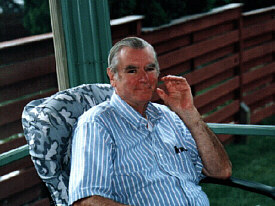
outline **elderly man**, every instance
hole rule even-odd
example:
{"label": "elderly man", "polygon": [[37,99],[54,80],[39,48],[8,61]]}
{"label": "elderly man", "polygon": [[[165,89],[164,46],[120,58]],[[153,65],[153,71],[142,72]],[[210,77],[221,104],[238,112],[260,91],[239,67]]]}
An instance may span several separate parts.
{"label": "elderly man", "polygon": [[[72,144],[72,156],[69,195],[70,204],[77,205],[134,205],[151,206],[210,205],[206,195],[198,184],[204,175],[224,179],[231,175],[231,163],[221,143],[202,120],[200,115],[194,105],[190,87],[183,77],[169,76],[161,78],[167,89],[167,93],[157,87],[159,72],[159,67],[155,51],[151,45],[140,38],[132,37],[122,40],[114,45],[110,52],[108,60],[109,66],[107,71],[111,84],[115,90],[111,100],[94,107],[81,116],[76,127]],[[155,91],[167,106],[150,102]]]}

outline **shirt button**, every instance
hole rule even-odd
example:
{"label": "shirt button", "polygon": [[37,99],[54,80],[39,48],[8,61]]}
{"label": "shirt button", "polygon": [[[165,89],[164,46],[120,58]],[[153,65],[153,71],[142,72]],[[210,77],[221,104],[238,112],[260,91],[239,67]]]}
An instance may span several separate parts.
{"label": "shirt button", "polygon": [[158,156],[162,157],[164,155],[161,154]]}

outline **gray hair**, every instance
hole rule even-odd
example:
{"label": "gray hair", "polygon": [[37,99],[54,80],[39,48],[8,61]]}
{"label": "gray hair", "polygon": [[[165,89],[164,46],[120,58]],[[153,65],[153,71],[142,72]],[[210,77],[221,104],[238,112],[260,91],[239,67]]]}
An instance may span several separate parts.
{"label": "gray hair", "polygon": [[108,66],[113,73],[116,74],[117,72],[117,66],[119,62],[117,55],[122,48],[125,47],[129,47],[135,49],[142,49],[148,47],[153,51],[155,59],[155,63],[158,74],[160,72],[159,65],[157,58],[157,55],[152,45],[150,44],[146,41],[140,38],[136,37],[127,37],[118,42],[111,48],[108,58]]}

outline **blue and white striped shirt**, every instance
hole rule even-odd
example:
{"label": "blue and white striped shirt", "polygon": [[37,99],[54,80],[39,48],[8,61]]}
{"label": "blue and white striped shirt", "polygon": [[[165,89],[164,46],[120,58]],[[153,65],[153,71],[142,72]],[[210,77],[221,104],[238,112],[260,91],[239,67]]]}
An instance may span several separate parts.
{"label": "blue and white striped shirt", "polygon": [[[189,205],[187,206],[210,205],[206,195],[198,184],[203,176],[201,172],[203,166],[196,147],[196,144],[189,131],[177,115],[165,106],[149,102],[146,112],[147,119],[144,118],[117,95],[113,94],[112,99],[94,107],[82,115],[79,120],[73,137],[72,148],[71,170],[69,188],[69,203],[71,204],[75,201],[82,198],[94,195],[99,195],[103,197],[111,199],[117,202],[130,205],[153,206],[176,206]],[[180,152],[176,153],[175,147],[185,149]]]}

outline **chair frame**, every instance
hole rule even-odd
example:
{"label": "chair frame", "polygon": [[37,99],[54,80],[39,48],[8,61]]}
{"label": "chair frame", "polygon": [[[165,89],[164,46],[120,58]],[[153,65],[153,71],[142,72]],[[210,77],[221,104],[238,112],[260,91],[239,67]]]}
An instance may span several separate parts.
{"label": "chair frame", "polygon": [[[206,123],[212,131],[217,134],[243,135],[254,135],[271,136],[275,136],[275,126],[263,125],[250,125],[230,124],[210,123]],[[271,198],[275,200],[275,187],[251,181],[243,180],[235,177],[231,177],[227,180],[223,180],[207,177],[201,183],[209,183],[229,186],[239,188],[248,191],[264,195]],[[0,167],[8,164],[25,157],[29,155],[29,147],[27,144],[22,146],[4,153],[0,154]]]}

